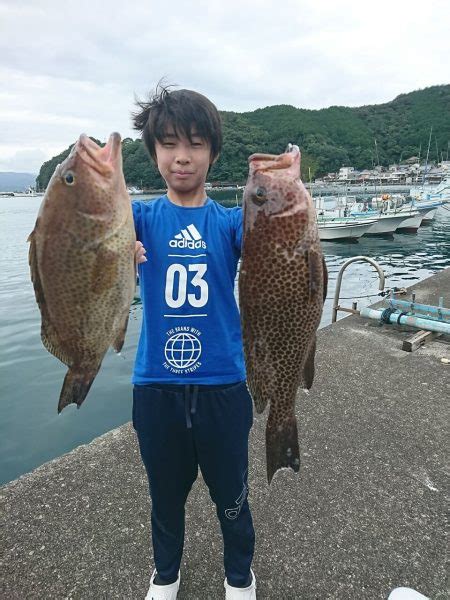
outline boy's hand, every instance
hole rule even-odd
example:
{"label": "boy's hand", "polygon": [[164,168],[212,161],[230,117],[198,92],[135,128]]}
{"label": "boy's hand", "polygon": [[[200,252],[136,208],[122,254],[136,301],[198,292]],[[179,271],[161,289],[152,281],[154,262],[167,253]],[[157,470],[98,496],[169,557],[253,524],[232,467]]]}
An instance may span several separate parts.
{"label": "boy's hand", "polygon": [[135,250],[135,264],[139,264],[143,263],[147,261],[147,258],[145,257],[146,251],[141,241],[136,241]]}

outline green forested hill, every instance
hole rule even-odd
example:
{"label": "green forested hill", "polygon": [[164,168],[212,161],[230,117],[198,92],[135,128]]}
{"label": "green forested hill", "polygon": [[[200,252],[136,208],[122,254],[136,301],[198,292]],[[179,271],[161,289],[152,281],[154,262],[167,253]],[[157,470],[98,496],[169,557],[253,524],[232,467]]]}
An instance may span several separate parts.
{"label": "green forested hill", "polygon": [[[223,122],[224,140],[222,155],[209,174],[209,181],[244,183],[247,173],[247,157],[254,152],[280,153],[289,141],[298,144],[302,151],[302,169],[304,177],[311,167],[312,178],[350,165],[359,169],[370,168],[375,164],[387,165],[412,156],[425,156],[431,126],[433,130],[430,159],[437,160],[437,153],[447,155],[450,136],[450,85],[440,85],[401,95],[388,103],[354,108],[334,106],[318,110],[306,110],[287,105],[272,106],[245,113],[221,112]],[[127,184],[154,188],[164,187],[163,182],[148,156],[141,141],[127,138],[123,141],[124,172]],[[39,188],[45,187],[56,166],[69,153],[69,149],[45,163],[41,168],[37,181]],[[378,157],[374,151],[374,139],[377,143]]]}

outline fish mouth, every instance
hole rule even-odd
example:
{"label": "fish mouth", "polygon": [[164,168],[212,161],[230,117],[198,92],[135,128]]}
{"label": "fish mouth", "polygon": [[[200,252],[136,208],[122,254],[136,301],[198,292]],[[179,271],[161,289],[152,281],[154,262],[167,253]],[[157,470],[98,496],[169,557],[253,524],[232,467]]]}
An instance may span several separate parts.
{"label": "fish mouth", "polygon": [[99,146],[85,134],[81,134],[72,151],[73,155],[77,155],[83,162],[100,174],[106,177],[112,175],[117,161],[120,155],[121,145],[121,137],[119,133],[113,132],[110,136],[107,144],[103,147]]}
{"label": "fish mouth", "polygon": [[298,177],[300,172],[300,151],[298,146],[289,143],[284,153],[278,155],[258,153],[251,155],[248,160],[249,164],[250,172],[254,174],[258,172],[268,172],[284,170],[288,170]]}

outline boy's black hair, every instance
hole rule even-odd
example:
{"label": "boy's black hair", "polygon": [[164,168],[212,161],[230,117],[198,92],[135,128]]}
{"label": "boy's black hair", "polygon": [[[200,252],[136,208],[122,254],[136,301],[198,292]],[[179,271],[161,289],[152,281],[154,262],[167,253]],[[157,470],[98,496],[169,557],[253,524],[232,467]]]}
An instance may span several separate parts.
{"label": "boy's black hair", "polygon": [[171,86],[165,86],[159,83],[154,91],[150,93],[148,101],[135,100],[140,110],[132,114],[134,129],[141,131],[144,143],[151,157],[156,162],[156,155],[155,144],[156,140],[162,142],[169,126],[172,126],[177,136],[183,136],[192,141],[191,134],[194,129],[198,136],[210,144],[211,152],[211,163],[219,156],[222,146],[222,131],[220,118],[217,108],[208,98],[194,91],[185,89],[169,91]]}

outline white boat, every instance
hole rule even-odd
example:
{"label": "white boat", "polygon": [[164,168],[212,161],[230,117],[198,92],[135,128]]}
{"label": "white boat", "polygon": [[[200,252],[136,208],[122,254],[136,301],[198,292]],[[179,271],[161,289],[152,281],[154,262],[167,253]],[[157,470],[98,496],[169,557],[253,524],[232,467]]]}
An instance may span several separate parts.
{"label": "white boat", "polygon": [[363,235],[369,231],[372,226],[377,221],[370,219],[358,220],[351,218],[333,218],[327,219],[317,221],[320,239],[322,241],[327,241],[349,239],[358,239]]}
{"label": "white boat", "polygon": [[450,202],[450,173],[437,185],[425,185],[412,187],[409,192],[411,197],[416,203],[429,202],[438,202],[445,203]]}
{"label": "white boat", "polygon": [[352,213],[360,219],[362,215],[367,214],[374,218],[378,211],[381,218],[379,227],[382,228],[382,220],[384,216],[388,217],[399,217],[395,232],[416,232],[420,226],[424,217],[424,212],[419,210],[411,203],[406,200],[405,196],[398,194],[383,194],[382,196],[374,197],[369,201],[364,203],[364,208],[367,213],[357,211],[361,205],[359,204],[352,208]]}
{"label": "white boat", "polygon": [[[436,208],[431,208],[427,207],[427,210],[424,212],[422,220],[422,224],[427,223],[431,223],[433,220],[439,207],[443,204],[439,203],[439,206],[434,207]],[[416,208],[419,208],[416,202]]]}
{"label": "white boat", "polygon": [[36,192],[34,188],[30,186],[25,192],[14,192],[13,195],[15,197],[34,197],[36,196]]}
{"label": "white boat", "polygon": [[[375,221],[371,228],[366,234],[370,236],[375,235],[392,235],[402,224],[405,219],[404,214],[400,214],[396,209],[398,201],[405,199],[403,196],[391,200],[391,196],[387,195],[379,198],[377,197],[365,202],[354,202],[349,206],[343,207],[351,216],[360,220],[370,219]],[[339,209],[339,213],[343,212]]]}
{"label": "white boat", "polygon": [[420,226],[422,222],[423,216],[419,211],[408,209],[399,212],[404,212],[404,219],[398,228],[396,232],[416,232]]}
{"label": "white boat", "polygon": [[127,190],[128,194],[133,195],[139,195],[144,193],[143,190],[136,187],[128,187]]}
{"label": "white boat", "polygon": [[374,223],[366,235],[392,235],[402,223],[404,220],[404,215],[393,213],[381,214],[374,211],[363,213],[356,213],[355,216],[360,220],[370,219],[375,221]]}
{"label": "white boat", "polygon": [[382,235],[393,234],[400,227],[401,227],[404,221],[404,215],[398,214],[386,214],[378,215],[376,222],[369,231],[366,235]]}

